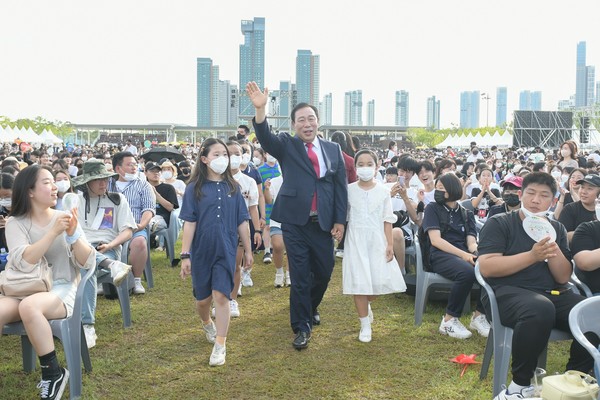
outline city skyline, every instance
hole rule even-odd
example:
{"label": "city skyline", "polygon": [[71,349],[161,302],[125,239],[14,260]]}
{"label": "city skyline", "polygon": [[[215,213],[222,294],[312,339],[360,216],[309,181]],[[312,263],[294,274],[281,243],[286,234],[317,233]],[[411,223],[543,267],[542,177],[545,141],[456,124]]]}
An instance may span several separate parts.
{"label": "city skyline", "polygon": [[[66,0],[57,4],[17,2],[3,5],[4,19],[0,29],[3,38],[5,62],[0,65],[0,77],[4,77],[0,113],[13,119],[41,117],[77,123],[157,123],[196,124],[196,58],[208,57],[219,67],[220,79],[238,87],[242,95],[246,84],[239,78],[241,34],[239,21],[265,17],[266,31],[264,39],[264,85],[276,91],[281,81],[294,81],[295,59],[298,49],[309,49],[320,56],[320,93],[332,93],[332,124],[342,123],[344,115],[344,92],[360,88],[365,99],[375,99],[377,106],[376,124],[393,125],[395,121],[395,92],[402,89],[410,93],[409,126],[426,125],[426,100],[433,92],[444,105],[440,114],[440,127],[458,126],[460,115],[460,92],[471,88],[490,94],[489,119],[493,124],[497,87],[507,87],[507,120],[512,121],[512,111],[518,108],[519,92],[531,88],[543,91],[545,110],[557,109],[559,100],[568,99],[575,93],[577,43],[586,41],[586,67],[600,63],[600,42],[592,25],[578,23],[579,1],[560,9],[539,0],[524,3],[511,0],[496,5],[466,0],[458,6],[435,0],[427,4],[380,1],[375,13],[367,4],[347,4],[335,0],[325,3],[308,0],[306,6],[291,17],[286,5],[270,0],[255,4],[233,0],[230,7],[220,7],[215,4],[170,4],[149,0],[142,9],[129,2],[108,1],[93,5]],[[299,33],[293,23],[297,18],[320,28]],[[585,7],[590,16],[600,12],[600,3],[588,2]],[[342,6],[345,11],[344,23],[331,22],[331,18]],[[398,15],[415,15],[399,27],[396,23]],[[542,7],[545,20],[531,19]],[[358,30],[345,31],[345,26],[361,26]],[[480,121],[485,120],[485,110],[480,106]],[[419,16],[427,15],[427,30]],[[421,33],[406,40],[409,32]],[[520,26],[519,30],[510,30],[508,26]]]}

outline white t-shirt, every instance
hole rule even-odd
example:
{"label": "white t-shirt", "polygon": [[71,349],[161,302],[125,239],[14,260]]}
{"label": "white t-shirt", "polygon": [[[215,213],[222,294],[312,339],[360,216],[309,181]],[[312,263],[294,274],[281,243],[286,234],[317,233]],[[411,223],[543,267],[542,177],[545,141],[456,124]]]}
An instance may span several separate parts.
{"label": "white t-shirt", "polygon": [[[283,181],[283,177],[281,175],[279,176],[271,179],[270,181],[271,185],[269,189],[272,197],[272,200],[273,204],[274,204],[279,191],[282,185]],[[276,221],[271,218],[269,226],[271,227],[275,227],[280,228],[282,224]]]}
{"label": "white t-shirt", "polygon": [[478,155],[474,155],[471,153],[467,158],[467,162],[470,162],[477,163],[477,160],[483,160],[484,158],[480,150],[477,154]]}
{"label": "white t-shirt", "polygon": [[247,207],[253,206],[257,206],[259,197],[257,185],[255,180],[246,175],[240,171],[233,176],[240,185],[242,195],[244,198]]}

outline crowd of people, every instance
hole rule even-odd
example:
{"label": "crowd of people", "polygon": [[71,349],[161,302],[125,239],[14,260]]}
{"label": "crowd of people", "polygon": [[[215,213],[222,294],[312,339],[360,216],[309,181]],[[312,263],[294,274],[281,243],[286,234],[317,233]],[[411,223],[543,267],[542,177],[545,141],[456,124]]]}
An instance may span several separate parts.
{"label": "crowd of people", "polygon": [[[0,325],[22,320],[42,366],[41,398],[61,398],[69,372],[58,364],[48,320],[70,316],[81,271],[95,267],[96,273],[85,288],[82,320],[88,348],[96,343],[95,319],[96,297],[106,289],[96,283],[108,278],[117,286],[133,273],[132,294],[145,294],[142,277],[149,256],[148,246],[163,251],[163,239],[156,234],[170,227],[173,212],[182,231],[182,252],[171,264],[180,266],[182,279],[191,276],[196,308],[206,338],[213,346],[208,365],[224,365],[230,318],[241,316],[239,300],[243,287],[254,286],[251,274],[255,256],[262,253],[262,263],[274,265],[274,288],[290,287],[290,323],[294,336],[292,346],[299,351],[308,348],[314,328],[322,323],[319,306],[328,287],[336,257],[342,258],[343,294],[352,295],[360,325],[357,337],[360,342],[372,341],[373,303],[378,295],[405,292],[406,250],[418,240],[424,249],[424,266],[453,282],[438,332],[453,338],[468,339],[475,332],[487,338],[490,328],[486,299],[478,298],[468,328],[459,320],[475,282],[474,266],[478,263],[482,274],[495,290],[503,325],[513,328],[512,381],[497,399],[531,398],[531,381],[539,357],[553,328],[568,330],[568,312],[583,298],[567,285],[573,273],[595,293],[600,292],[600,205],[600,153],[582,154],[573,141],[566,141],[556,150],[538,148],[480,149],[473,142],[469,149],[418,150],[401,148],[392,140],[385,149],[367,148],[346,132],[335,132],[328,141],[318,133],[318,109],[305,103],[297,104],[291,115],[294,134],[271,132],[265,110],[269,90],[261,91],[255,83],[249,83],[246,91],[257,112],[252,122],[257,139],[248,141],[251,129],[243,124],[228,141],[210,138],[198,146],[181,149],[185,161],[170,159],[144,162],[143,150],[128,141],[123,148],[83,146],[50,154],[44,147],[23,152],[9,145],[0,151],[0,248],[7,249],[12,264],[30,266],[45,262],[55,265],[53,290],[19,299],[0,295]],[[537,241],[527,235],[523,222],[532,218],[547,220],[556,235]],[[590,356],[574,340],[567,368],[587,372],[593,367]],[[73,209],[63,201],[67,193],[76,193],[80,205]],[[128,241],[128,255],[121,255],[121,247]],[[600,342],[594,334],[587,334],[594,343]]]}

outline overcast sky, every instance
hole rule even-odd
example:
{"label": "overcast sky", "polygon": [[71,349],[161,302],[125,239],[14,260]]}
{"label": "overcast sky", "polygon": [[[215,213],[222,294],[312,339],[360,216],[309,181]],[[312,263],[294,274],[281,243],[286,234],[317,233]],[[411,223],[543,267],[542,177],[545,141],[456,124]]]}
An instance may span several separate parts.
{"label": "overcast sky", "polygon": [[[508,114],[517,107],[520,90],[541,90],[543,110],[556,110],[558,101],[575,93],[576,46],[578,41],[587,41],[587,64],[600,66],[600,35],[597,24],[600,13],[600,1],[508,0],[501,1],[469,0],[410,0],[360,1],[350,0],[258,1],[106,0],[98,2],[80,1],[2,1],[0,8],[0,114],[14,119],[39,117],[76,123],[141,124],[163,122],[196,125],[196,57],[210,57],[220,68],[220,78],[238,84],[239,46],[243,40],[239,25],[242,19],[266,17],[266,85],[277,90],[280,80],[295,80],[296,49],[309,49],[321,57],[321,95],[333,92],[333,124],[343,124],[344,91],[362,89],[366,123],[366,101],[375,99],[375,124],[391,126],[394,122],[394,92],[402,89],[410,91],[409,123],[413,126],[425,126],[427,97],[434,95],[441,100],[441,126],[448,127],[460,120],[460,91],[477,90],[493,94],[489,104],[490,126],[495,124],[495,96],[497,86],[508,86]],[[480,106],[480,126],[486,124],[486,106],[483,100]]]}

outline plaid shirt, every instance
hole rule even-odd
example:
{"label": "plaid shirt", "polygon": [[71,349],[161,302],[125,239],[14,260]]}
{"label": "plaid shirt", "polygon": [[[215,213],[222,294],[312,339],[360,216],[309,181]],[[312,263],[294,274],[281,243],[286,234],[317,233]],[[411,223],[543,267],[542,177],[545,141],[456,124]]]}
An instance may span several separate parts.
{"label": "plaid shirt", "polygon": [[121,192],[116,184],[115,179],[110,179],[109,183],[108,190],[112,192],[117,192],[123,194],[127,199],[136,223],[140,223],[142,215],[145,211],[151,211],[154,216],[156,207],[156,198],[150,184],[147,181],[138,179],[131,181]]}

